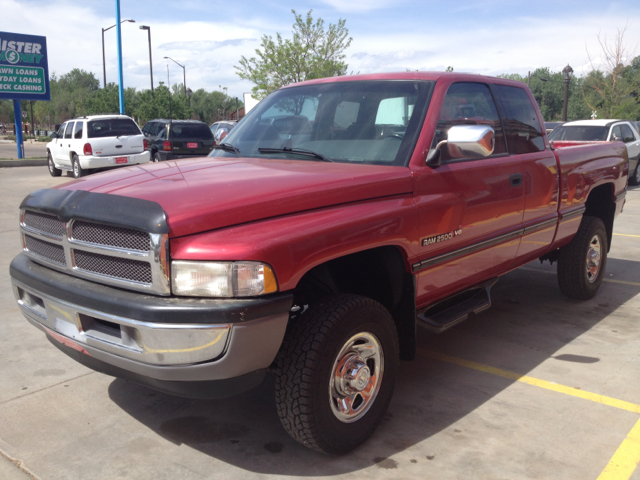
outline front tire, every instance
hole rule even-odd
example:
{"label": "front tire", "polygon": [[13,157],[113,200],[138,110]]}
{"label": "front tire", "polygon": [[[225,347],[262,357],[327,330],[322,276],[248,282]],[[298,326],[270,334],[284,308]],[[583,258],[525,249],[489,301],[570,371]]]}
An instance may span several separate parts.
{"label": "front tire", "polygon": [[54,162],[50,151],[47,151],[47,158],[48,168],[49,172],[52,177],[57,177],[61,176],[62,170],[57,168],[56,167]]}
{"label": "front tire", "polygon": [[295,440],[316,451],[337,455],[346,453],[363,443],[373,432],[382,420],[392,397],[399,361],[399,352],[397,330],[391,315],[382,305],[369,298],[353,295],[335,295],[324,298],[293,322],[288,330],[278,357],[276,380],[276,401],[278,414],[285,429]]}
{"label": "front tire", "polygon": [[72,158],[73,175],[75,179],[80,178],[85,175],[85,172],[81,166],[77,154],[74,154]]}
{"label": "front tire", "polygon": [[560,249],[558,260],[558,280],[561,292],[568,297],[581,300],[591,299],[597,292],[603,279],[606,265],[608,246],[608,239],[605,226],[600,218],[588,216],[584,216],[577,233],[570,243]]}

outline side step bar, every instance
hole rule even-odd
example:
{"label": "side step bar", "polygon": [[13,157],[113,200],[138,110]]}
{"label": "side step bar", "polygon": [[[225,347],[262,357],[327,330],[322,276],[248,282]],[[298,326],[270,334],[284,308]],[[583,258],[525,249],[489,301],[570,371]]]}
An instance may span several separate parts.
{"label": "side step bar", "polygon": [[472,314],[476,314],[488,309],[491,305],[490,289],[497,282],[498,276],[466,290],[453,296],[440,301],[435,304],[428,307],[417,314],[417,324],[435,333],[440,333],[457,324],[465,320]]}

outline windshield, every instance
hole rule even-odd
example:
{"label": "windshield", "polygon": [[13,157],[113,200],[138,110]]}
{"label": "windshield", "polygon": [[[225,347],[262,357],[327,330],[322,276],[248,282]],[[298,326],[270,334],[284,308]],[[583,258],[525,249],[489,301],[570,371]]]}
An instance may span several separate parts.
{"label": "windshield", "polygon": [[110,137],[134,135],[140,135],[141,131],[133,120],[126,118],[121,118],[117,119],[103,119],[88,122],[88,138]]}
{"label": "windshield", "polygon": [[554,129],[549,135],[549,141],[606,141],[609,129],[608,127],[602,126],[561,126]]}
{"label": "windshield", "polygon": [[[238,148],[242,157],[273,158],[284,158],[305,161],[328,161],[371,164],[394,165],[406,165],[414,148],[435,81],[355,81],[318,84],[287,88],[274,92],[256,106],[229,134],[222,143]],[[227,157],[238,155],[228,150],[217,149],[212,151],[210,157]]]}

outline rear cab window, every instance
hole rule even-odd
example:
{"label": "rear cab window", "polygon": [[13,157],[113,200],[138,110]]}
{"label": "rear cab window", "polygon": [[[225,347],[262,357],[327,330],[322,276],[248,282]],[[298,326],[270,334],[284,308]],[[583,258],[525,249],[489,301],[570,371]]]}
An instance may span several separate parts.
{"label": "rear cab window", "polygon": [[506,114],[505,125],[507,132],[507,139],[510,151],[517,154],[522,154],[538,152],[545,149],[543,133],[536,111],[527,92],[522,88],[500,85],[495,85],[496,90],[502,99]]}
{"label": "rear cab window", "polygon": [[87,127],[88,133],[87,137],[90,138],[115,137],[120,136],[141,135],[141,131],[140,130],[133,120],[126,118],[114,118],[110,119],[102,119],[89,121]]}

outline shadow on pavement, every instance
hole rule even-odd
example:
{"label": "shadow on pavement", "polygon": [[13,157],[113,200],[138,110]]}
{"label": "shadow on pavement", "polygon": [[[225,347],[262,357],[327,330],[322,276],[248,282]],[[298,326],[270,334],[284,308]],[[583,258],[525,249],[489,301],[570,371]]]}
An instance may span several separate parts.
{"label": "shadow on pavement", "polygon": [[[352,472],[374,465],[384,469],[395,469],[399,464],[390,457],[440,432],[451,436],[469,434],[452,427],[455,423],[511,385],[514,381],[420,356],[414,362],[402,362],[394,397],[385,419],[369,441],[355,451],[341,457],[331,457],[314,453],[292,440],[281,427],[275,408],[272,379],[268,379],[260,386],[239,396],[222,400],[191,400],[165,395],[119,379],[114,380],[109,387],[110,399],[131,416],[164,438],[178,445],[184,444],[216,459],[256,473],[298,476],[326,476]],[[595,299],[584,302],[570,300],[560,294],[553,267],[532,264],[504,276],[493,289],[493,308],[438,336],[419,331],[418,350],[436,352],[516,372],[525,375],[544,361],[576,362],[588,365],[599,362],[598,358],[566,354],[556,355],[557,351],[579,337],[640,292],[640,286],[604,283]],[[640,282],[640,262],[609,258],[606,274],[623,272],[629,282]],[[421,462],[433,459],[433,455],[428,455]]]}

